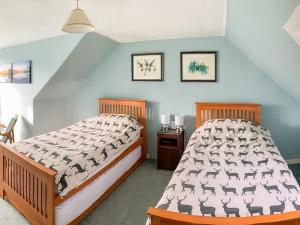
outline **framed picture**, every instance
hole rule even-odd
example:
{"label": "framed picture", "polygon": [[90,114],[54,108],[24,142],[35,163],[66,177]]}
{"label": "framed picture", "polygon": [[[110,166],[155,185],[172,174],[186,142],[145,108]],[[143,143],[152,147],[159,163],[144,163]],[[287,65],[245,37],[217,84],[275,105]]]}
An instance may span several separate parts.
{"label": "framed picture", "polygon": [[216,51],[212,51],[206,52],[201,51],[197,52],[181,52],[181,81],[184,82],[216,82],[217,78],[217,53]]}
{"label": "framed picture", "polygon": [[12,67],[11,63],[7,63],[9,64],[1,64],[0,67],[0,83],[11,83],[12,79],[11,68]]}
{"label": "framed picture", "polygon": [[18,62],[12,64],[12,82],[15,83],[31,83],[31,62],[29,59],[28,61],[24,61]]}
{"label": "framed picture", "polygon": [[143,54],[132,54],[132,81],[162,81],[163,79],[163,53],[147,53]]}

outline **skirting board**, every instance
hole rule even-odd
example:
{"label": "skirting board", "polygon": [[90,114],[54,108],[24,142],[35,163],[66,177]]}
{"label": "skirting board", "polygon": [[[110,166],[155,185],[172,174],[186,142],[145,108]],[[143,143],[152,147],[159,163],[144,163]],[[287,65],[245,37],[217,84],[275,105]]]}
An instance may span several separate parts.
{"label": "skirting board", "polygon": [[285,161],[289,164],[300,164],[300,158],[295,158],[297,159],[288,159]]}

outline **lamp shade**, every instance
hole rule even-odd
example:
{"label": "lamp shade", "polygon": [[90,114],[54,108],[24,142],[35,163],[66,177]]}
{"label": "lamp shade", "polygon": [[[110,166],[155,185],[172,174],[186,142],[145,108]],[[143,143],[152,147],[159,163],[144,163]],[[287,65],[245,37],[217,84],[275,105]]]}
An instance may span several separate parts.
{"label": "lamp shade", "polygon": [[161,117],[161,124],[167,125],[170,124],[170,115],[162,114]]}
{"label": "lamp shade", "polygon": [[175,115],[175,125],[178,126],[183,126],[184,124],[184,115],[180,114],[182,115]]}
{"label": "lamp shade", "polygon": [[72,11],[70,16],[65,24],[62,29],[64,32],[71,33],[85,33],[94,31],[95,29],[87,17],[85,13],[82,9],[77,8]]}

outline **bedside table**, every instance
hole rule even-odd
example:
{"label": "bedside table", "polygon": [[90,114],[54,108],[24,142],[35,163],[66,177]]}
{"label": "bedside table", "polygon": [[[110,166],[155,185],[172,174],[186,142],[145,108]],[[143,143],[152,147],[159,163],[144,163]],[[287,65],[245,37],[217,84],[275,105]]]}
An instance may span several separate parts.
{"label": "bedside table", "polygon": [[175,170],[181,158],[184,151],[184,131],[176,132],[176,130],[170,129],[166,131],[161,130],[157,132],[157,169]]}

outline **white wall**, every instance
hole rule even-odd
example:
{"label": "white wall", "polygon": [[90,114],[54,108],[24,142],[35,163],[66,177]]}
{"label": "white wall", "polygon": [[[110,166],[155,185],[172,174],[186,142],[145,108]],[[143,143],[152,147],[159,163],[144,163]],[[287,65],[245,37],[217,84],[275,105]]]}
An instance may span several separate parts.
{"label": "white wall", "polygon": [[32,84],[0,84],[0,99],[1,116],[0,121],[7,124],[11,118],[16,114],[20,115],[16,126],[15,133],[17,141],[23,139],[33,136],[33,99],[48,81],[57,71],[81,39],[83,35],[65,35],[57,37],[3,49],[0,50],[0,63],[7,63],[25,60],[32,60]]}

